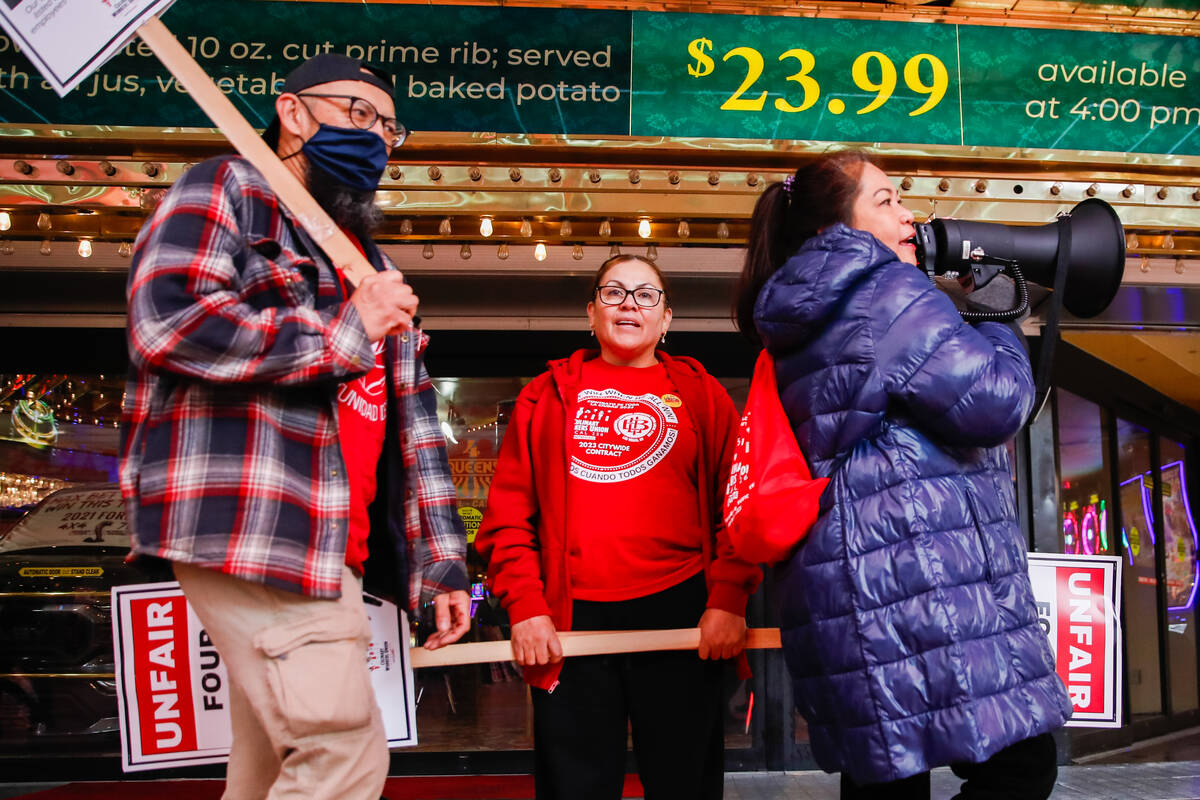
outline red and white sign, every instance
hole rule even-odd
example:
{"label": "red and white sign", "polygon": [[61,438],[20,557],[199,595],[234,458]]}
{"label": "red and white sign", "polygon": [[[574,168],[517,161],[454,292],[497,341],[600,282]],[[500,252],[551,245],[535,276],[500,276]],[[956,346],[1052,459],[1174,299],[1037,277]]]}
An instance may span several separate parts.
{"label": "red and white sign", "polygon": [[1113,556],[1060,555],[1029,553],[1029,573],[1040,622],[1048,636],[1055,654],[1057,670],[1071,698],[1074,713],[1067,725],[1078,727],[1121,727],[1122,669],[1120,655],[1120,558]]}
{"label": "red and white sign", "polygon": [[594,482],[611,483],[632,479],[649,471],[668,454],[678,437],[678,418],[673,409],[660,397],[650,394],[632,396],[611,388],[600,391],[588,389],[579,392],[573,430],[570,469],[571,476]]}
{"label": "red and white sign", "polygon": [[[115,586],[112,590],[113,629],[123,770],[127,772],[226,762],[232,741],[228,707],[228,679],[221,657],[175,582]],[[393,604],[363,595],[372,632],[367,661],[377,702],[381,707],[390,748],[417,744],[411,665],[409,661],[407,618]]]}

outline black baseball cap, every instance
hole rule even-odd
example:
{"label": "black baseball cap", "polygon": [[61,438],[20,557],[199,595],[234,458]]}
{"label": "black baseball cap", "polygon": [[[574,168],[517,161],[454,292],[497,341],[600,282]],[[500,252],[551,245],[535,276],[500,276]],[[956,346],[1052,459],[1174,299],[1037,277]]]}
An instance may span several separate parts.
{"label": "black baseball cap", "polygon": [[[323,53],[308,59],[288,74],[283,83],[282,93],[297,93],[317,85],[340,80],[353,80],[368,83],[384,91],[390,96],[394,96],[394,88],[391,75],[382,69],[365,63],[361,60],[335,53]],[[275,115],[263,134],[263,139],[273,148],[277,147],[279,134],[279,120]]]}

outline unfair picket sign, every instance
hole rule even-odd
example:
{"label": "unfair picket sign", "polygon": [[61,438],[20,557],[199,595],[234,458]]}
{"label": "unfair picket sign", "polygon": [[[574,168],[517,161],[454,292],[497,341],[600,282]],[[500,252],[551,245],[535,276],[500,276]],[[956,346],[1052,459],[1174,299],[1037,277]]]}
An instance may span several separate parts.
{"label": "unfair picket sign", "polygon": [[[228,681],[219,655],[175,582],[113,587],[112,594],[114,651],[116,659],[123,770],[135,771],[227,761],[232,739],[228,714]],[[1106,556],[1070,556],[1030,553],[1029,573],[1040,623],[1051,642],[1059,674],[1067,688],[1075,711],[1069,727],[1121,727],[1120,559]],[[368,655],[368,666],[391,748],[417,744],[412,672],[414,666],[441,666],[511,659],[511,644],[506,641],[452,645],[434,652],[408,649],[407,619],[392,604],[364,596],[373,636]],[[566,656],[653,650],[695,649],[699,641],[698,629],[658,631],[564,632],[560,636]],[[779,629],[750,629],[747,648],[779,648]]]}
{"label": "unfair picket sign", "polygon": [[1120,639],[1120,558],[1113,556],[1073,556],[1029,553],[1029,572],[1040,623],[1050,640],[1055,656],[1057,670],[1071,697],[1074,713],[1067,725],[1078,727],[1121,727],[1122,670]]}
{"label": "unfair picket sign", "polygon": [[[225,762],[228,758],[232,741],[229,713],[228,678],[219,654],[175,582],[115,586],[112,590],[113,629],[123,770],[127,772]],[[367,662],[376,698],[380,706],[390,748],[417,744],[412,669],[409,659],[407,619],[394,604],[363,595],[372,633]]]}

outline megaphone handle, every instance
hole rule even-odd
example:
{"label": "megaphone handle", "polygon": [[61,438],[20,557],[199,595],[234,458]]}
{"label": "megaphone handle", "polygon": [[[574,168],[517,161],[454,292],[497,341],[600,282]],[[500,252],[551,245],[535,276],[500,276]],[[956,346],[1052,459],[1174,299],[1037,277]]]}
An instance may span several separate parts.
{"label": "megaphone handle", "polygon": [[[966,310],[960,311],[960,316],[969,323],[974,323],[987,321],[1008,322],[1018,320],[1029,310],[1029,295],[1026,281],[1017,263],[1013,261],[1010,266],[1013,284],[1016,294],[1016,304],[1011,308],[1005,311],[988,311]],[[969,293],[966,300],[969,310],[972,301]]]}
{"label": "megaphone handle", "polygon": [[1038,364],[1035,379],[1035,399],[1034,410],[1030,418],[1031,422],[1039,416],[1049,396],[1053,357],[1059,337],[1058,322],[1068,269],[1071,241],[1071,231],[1068,216],[1059,218],[1056,224],[1059,239],[1056,257],[1055,278],[1045,325],[1042,330]]}

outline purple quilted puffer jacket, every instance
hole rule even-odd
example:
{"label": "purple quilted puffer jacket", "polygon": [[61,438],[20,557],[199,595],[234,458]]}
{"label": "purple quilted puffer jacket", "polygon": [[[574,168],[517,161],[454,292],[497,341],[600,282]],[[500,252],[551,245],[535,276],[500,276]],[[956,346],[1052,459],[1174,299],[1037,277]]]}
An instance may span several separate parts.
{"label": "purple quilted puffer jacket", "polygon": [[810,240],[772,276],[756,300],[755,325],[776,362],[781,400],[815,477],[830,477],[816,525],[780,575],[783,644],[798,709],[808,722],[814,757],[826,771],[844,771],[859,783],[891,781],[954,762],[979,762],[1012,743],[1060,727],[1070,715],[1070,701],[1054,669],[1052,650],[1037,621],[1005,443],[1019,431],[1031,409],[1035,390],[1028,358],[1018,333],[999,323],[965,324],[951,301],[918,268],[903,263],[872,235],[837,224]]}

